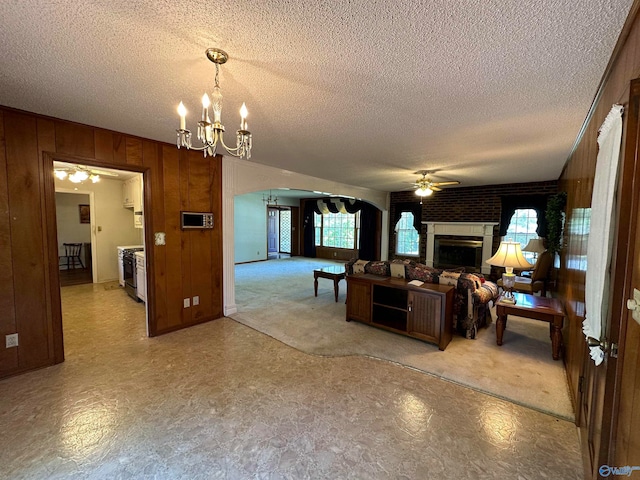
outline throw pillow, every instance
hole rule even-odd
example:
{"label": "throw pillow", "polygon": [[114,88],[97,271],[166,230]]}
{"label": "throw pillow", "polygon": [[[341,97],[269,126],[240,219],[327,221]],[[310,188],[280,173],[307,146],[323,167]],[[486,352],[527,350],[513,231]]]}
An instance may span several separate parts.
{"label": "throw pillow", "polygon": [[353,265],[353,272],[354,274],[363,273],[365,272],[365,265],[370,262],[362,260],[357,260]]}
{"label": "throw pillow", "polygon": [[391,263],[390,265],[391,275],[392,277],[401,278],[405,278],[405,264],[403,263]]}

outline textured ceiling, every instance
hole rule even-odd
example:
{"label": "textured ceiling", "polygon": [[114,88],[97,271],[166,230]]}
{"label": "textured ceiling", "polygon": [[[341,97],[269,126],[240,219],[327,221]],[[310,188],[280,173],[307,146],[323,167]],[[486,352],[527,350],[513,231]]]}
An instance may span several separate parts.
{"label": "textured ceiling", "polygon": [[239,121],[238,108],[244,100],[249,108],[248,123],[254,139],[252,161],[331,180],[387,191],[405,190],[419,177],[412,172],[423,169],[436,170],[435,180],[459,180],[462,186],[557,179],[586,115],[633,0],[554,1],[550,0],[395,0],[312,1],[278,0],[207,2],[194,0],[150,1],[113,0],[35,1],[0,1],[0,44],[4,47],[0,69],[0,104],[172,143],[178,126],[177,105],[181,99],[188,108],[187,127],[194,130],[201,95],[212,88],[214,67],[203,54],[208,46],[226,49],[231,59],[221,69],[220,81],[225,100],[222,118],[232,144]]}

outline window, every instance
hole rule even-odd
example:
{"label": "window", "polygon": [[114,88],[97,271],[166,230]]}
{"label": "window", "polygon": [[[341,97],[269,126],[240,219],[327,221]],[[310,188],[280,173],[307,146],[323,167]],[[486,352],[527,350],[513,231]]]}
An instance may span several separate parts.
{"label": "window", "polygon": [[419,232],[413,227],[414,215],[410,212],[403,212],[396,226],[396,253],[402,255],[415,256],[419,256]]}
{"label": "window", "polygon": [[[516,209],[508,227],[505,238],[519,243],[523,249],[531,239],[539,238],[536,232],[538,226],[537,221],[537,214],[535,210],[531,209]],[[523,252],[524,257],[531,263],[535,263],[535,254],[532,252]]]}
{"label": "window", "polygon": [[353,214],[345,213],[314,214],[315,238],[315,245],[319,246],[350,249],[355,249],[359,248],[359,229],[360,223],[359,212]]}

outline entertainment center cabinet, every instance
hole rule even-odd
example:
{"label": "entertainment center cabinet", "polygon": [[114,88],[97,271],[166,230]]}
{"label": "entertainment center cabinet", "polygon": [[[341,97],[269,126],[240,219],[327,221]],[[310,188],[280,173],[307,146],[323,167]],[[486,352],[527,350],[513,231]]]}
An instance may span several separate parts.
{"label": "entertainment center cabinet", "polygon": [[453,305],[454,287],[436,284],[411,285],[407,280],[401,278],[385,277],[366,273],[347,275],[347,292],[346,321],[354,320],[433,343],[437,344],[440,350],[444,350],[452,339]]}

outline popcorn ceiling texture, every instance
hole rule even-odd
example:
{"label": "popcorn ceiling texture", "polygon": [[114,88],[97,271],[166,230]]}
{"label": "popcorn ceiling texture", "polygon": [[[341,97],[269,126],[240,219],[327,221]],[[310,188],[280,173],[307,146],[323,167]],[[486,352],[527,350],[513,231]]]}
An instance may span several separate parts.
{"label": "popcorn ceiling texture", "polygon": [[229,1],[222,4],[192,0],[142,2],[81,0],[72,2],[0,2],[0,41],[4,48],[0,78],[0,104],[171,143],[179,123],[175,108],[181,99],[188,108],[187,127],[195,130],[200,96],[212,88],[214,67],[203,55],[206,47],[225,48],[231,57],[220,73],[225,102],[223,120],[232,140],[239,123],[238,109],[244,100],[249,108],[248,123],[254,135],[254,161],[314,176],[386,191],[407,190],[417,169],[437,169],[436,179],[457,179],[467,186],[557,179],[586,115],[631,4],[632,0],[554,1],[475,0],[308,2],[265,0],[258,2]]}

